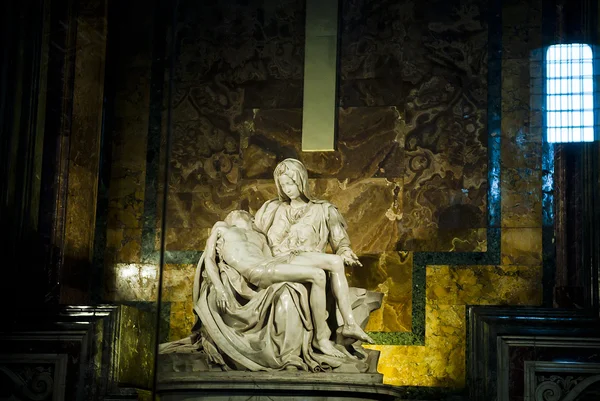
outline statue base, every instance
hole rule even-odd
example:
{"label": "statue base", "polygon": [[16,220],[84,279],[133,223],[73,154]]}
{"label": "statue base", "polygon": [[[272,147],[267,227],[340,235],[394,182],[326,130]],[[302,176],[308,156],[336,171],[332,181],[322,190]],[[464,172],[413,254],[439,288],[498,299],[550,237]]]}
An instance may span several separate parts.
{"label": "statue base", "polygon": [[[158,373],[168,373],[185,372],[189,373],[200,372],[223,372],[221,366],[211,363],[206,353],[201,352],[177,352],[162,354],[158,354]],[[352,362],[336,368],[331,372],[310,373],[313,375],[325,375],[333,373],[356,374],[360,373],[377,374],[377,367],[379,356],[379,351],[364,349],[360,348],[366,357],[361,361]],[[286,373],[291,373],[297,371],[286,371]]]}
{"label": "statue base", "polygon": [[332,401],[336,400],[353,401],[376,400],[393,400],[398,398],[398,392],[394,387],[383,384],[383,376],[378,373],[339,373],[327,372],[315,373],[291,371],[258,372],[236,371],[172,372],[163,372],[158,373],[157,393],[162,401],[249,401],[275,400],[290,401]]}

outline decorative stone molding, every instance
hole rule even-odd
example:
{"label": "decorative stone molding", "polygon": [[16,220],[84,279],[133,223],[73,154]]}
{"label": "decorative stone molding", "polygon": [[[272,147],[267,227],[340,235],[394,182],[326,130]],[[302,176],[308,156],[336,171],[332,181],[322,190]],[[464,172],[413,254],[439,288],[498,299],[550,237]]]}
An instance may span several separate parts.
{"label": "decorative stone molding", "polygon": [[[471,307],[468,314],[470,323],[469,338],[469,385],[471,400],[476,401],[480,400],[508,401],[515,397],[530,394],[536,390],[529,377],[523,382],[524,372],[531,366],[526,363],[544,363],[559,360],[563,361],[561,377],[582,375],[566,374],[573,366],[583,366],[576,362],[600,363],[600,319],[591,311],[547,309],[539,308]],[[562,398],[541,398],[542,401],[563,401]],[[539,390],[547,397],[552,394]],[[539,401],[535,397],[524,400]],[[554,386],[551,384],[544,384],[544,388]]]}
{"label": "decorative stone molding", "polygon": [[591,386],[600,381],[600,363],[575,363],[553,362],[525,361],[525,386],[524,401],[572,401],[577,399],[581,395]]}
{"label": "decorative stone molding", "polygon": [[101,400],[106,395],[116,390],[117,378],[117,351],[118,329],[120,309],[116,306],[69,306],[53,309],[21,310],[6,317],[5,325],[0,332],[0,379],[3,384],[3,391],[9,386],[8,395],[20,400],[50,400],[54,401],[69,400]]}
{"label": "decorative stone molding", "polygon": [[9,393],[18,399],[26,401],[50,400],[55,401],[63,400],[65,396],[65,389],[68,354],[37,354],[33,355],[25,354],[13,354],[11,355],[0,355],[0,383],[2,383],[3,393]]}

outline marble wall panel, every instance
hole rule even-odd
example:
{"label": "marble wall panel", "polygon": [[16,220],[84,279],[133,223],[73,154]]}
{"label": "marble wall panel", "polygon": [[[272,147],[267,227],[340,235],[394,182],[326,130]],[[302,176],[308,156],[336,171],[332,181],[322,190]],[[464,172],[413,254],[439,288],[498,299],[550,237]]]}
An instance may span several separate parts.
{"label": "marble wall panel", "polygon": [[503,168],[518,168],[541,169],[542,140],[541,135],[541,130],[534,128],[539,127],[540,123],[532,111],[531,106],[532,93],[531,84],[531,68],[529,59],[503,59],[502,64],[503,71],[502,88],[502,118],[501,127],[502,131],[501,158]]}
{"label": "marble wall panel", "polygon": [[302,108],[303,102],[303,81],[299,79],[270,79],[262,81],[250,81],[241,85],[244,91],[244,109],[277,109]]}
{"label": "marble wall panel", "polygon": [[142,230],[138,228],[130,228],[114,229],[108,228],[106,235],[106,250],[104,255],[106,263],[139,263],[141,260],[141,250],[142,246],[141,242],[142,234]]}
{"label": "marble wall panel", "polygon": [[144,172],[137,172],[125,168],[121,168],[117,165],[113,165],[113,172],[110,187],[107,224],[110,229],[137,228],[141,228],[144,211],[144,180],[145,176]]}
{"label": "marble wall panel", "polygon": [[[485,18],[480,18],[482,4],[470,2],[439,3],[446,12],[433,15],[414,1],[380,3],[349,1],[342,8],[341,68],[342,87],[359,88],[358,94],[341,97],[363,99],[346,103],[369,107],[346,107],[339,110],[338,151],[302,153],[300,147],[302,113],[300,108],[281,108],[281,105],[298,105],[297,86],[302,73],[294,72],[304,61],[290,56],[302,42],[302,23],[294,20],[304,12],[301,5],[286,4],[286,12],[276,5],[270,14],[269,6],[250,3],[231,5],[226,13],[217,6],[204,10],[205,16],[194,16],[194,5],[184,5],[181,26],[181,52],[175,77],[173,153],[171,157],[171,190],[181,194],[200,191],[209,180],[221,180],[224,186],[245,186],[239,180],[271,178],[276,163],[286,157],[297,157],[306,164],[312,177],[356,180],[377,177],[409,179],[410,191],[404,191],[401,228],[399,249],[468,251],[486,249],[485,227],[486,161],[485,119],[486,33]],[[175,205],[169,226],[186,228],[180,205]],[[264,45],[271,29],[278,33],[271,47]],[[286,62],[268,51],[290,51]],[[269,31],[257,33],[250,20]],[[234,38],[233,31],[243,34],[247,38]],[[198,19],[208,23],[198,28]],[[265,16],[254,21],[264,11]]]}
{"label": "marble wall panel", "polygon": [[[203,251],[205,246],[206,241],[210,235],[211,227],[201,227],[187,228],[177,227],[167,227],[165,238],[165,246],[167,251]],[[159,249],[160,243],[160,238],[157,238],[155,249]]]}
{"label": "marble wall panel", "polygon": [[403,109],[404,99],[402,88],[402,81],[399,74],[394,76],[379,78],[355,79],[341,80],[339,87],[339,104],[343,107],[379,107],[393,105],[399,108]]}
{"label": "marble wall panel", "polygon": [[419,40],[421,32],[417,29],[409,31],[410,27],[408,23],[414,15],[415,2],[411,1],[394,2],[390,1],[371,2],[366,0],[349,0],[343,2],[341,24],[340,71],[342,81],[371,79],[381,77],[400,77],[408,43]]}
{"label": "marble wall panel", "polygon": [[148,61],[144,66],[140,65],[130,68],[117,76],[115,84],[114,107],[115,113],[111,135],[111,174],[108,195],[108,217],[107,222],[108,228],[141,228],[143,219],[145,189],[148,125],[149,117],[147,113],[149,102],[150,70]]}
{"label": "marble wall panel", "polygon": [[170,302],[170,323],[168,337],[168,341],[173,341],[188,337],[191,333],[191,329],[195,322],[195,316],[193,312],[193,303],[191,299],[183,302]]}
{"label": "marble wall panel", "polygon": [[538,123],[537,128],[531,119],[536,117],[532,115],[527,105],[527,109],[515,112],[510,111],[503,113],[502,124],[501,160],[503,168],[518,168],[541,169],[542,153],[542,134]]}
{"label": "marble wall panel", "polygon": [[315,179],[313,192],[317,197],[328,200],[335,205],[346,219],[348,226],[347,230],[354,250],[357,254],[376,253],[395,250],[398,237],[398,222],[401,217],[402,209],[402,180],[390,180],[383,178],[373,178],[360,180],[353,182],[347,180],[329,179]]}
{"label": "marble wall panel", "polygon": [[[486,239],[477,235],[469,241],[473,233],[471,229],[484,228],[486,224],[487,164],[487,31],[485,2],[457,2],[441,2],[435,5],[415,3],[411,11],[414,17],[411,29],[420,31],[406,43],[404,60],[408,60],[402,74],[407,130],[405,137],[405,178],[403,231],[401,235],[400,249],[422,251],[445,251],[453,249],[452,241],[456,238],[462,243],[462,250],[475,250],[483,247],[479,242]],[[438,234],[445,229],[462,229],[447,235]]]}
{"label": "marble wall panel", "polygon": [[503,228],[501,235],[501,257],[503,265],[542,265],[542,227],[538,228]]}
{"label": "marble wall panel", "polygon": [[354,179],[373,177],[400,178],[403,173],[404,120],[401,112],[397,107],[355,107],[339,108],[337,150],[333,152],[301,152],[301,135],[302,109],[278,109],[254,110],[253,128],[246,139],[242,140],[242,156],[244,168],[243,174],[244,178],[269,178],[278,162],[287,157],[297,158],[306,164],[310,177],[330,177]]}
{"label": "marble wall panel", "polygon": [[502,200],[501,198],[502,218],[502,227],[542,227],[542,204],[541,169],[517,168],[504,168],[502,171],[501,182]]}
{"label": "marble wall panel", "polygon": [[[175,303],[188,302],[192,302],[192,292],[194,281],[194,277],[196,266],[195,264],[176,265],[170,264],[166,264],[163,270],[163,289],[162,300],[165,302]],[[190,326],[188,330],[192,327]]]}
{"label": "marble wall panel", "polygon": [[403,386],[419,386],[457,388],[463,388],[465,383],[466,321],[465,316],[466,310],[464,305],[440,305],[426,304],[426,346],[387,346],[383,345],[369,346],[369,348],[379,350],[381,353],[378,367],[378,371],[384,375],[384,384]]}
{"label": "marble wall panel", "polygon": [[[120,60],[124,64],[131,62],[127,66],[127,70],[120,71],[119,75],[114,77],[116,86],[115,91],[115,117],[124,119],[128,121],[136,120],[141,121],[147,120],[147,116],[143,112],[148,110],[143,110],[140,106],[148,104],[149,98],[149,87],[151,78],[150,71],[150,59],[143,60],[143,56],[137,54],[135,60]],[[125,138],[120,138],[122,141],[136,136],[134,132],[133,135]],[[144,138],[144,131],[136,133]]]}
{"label": "marble wall panel", "polygon": [[[103,118],[104,85],[107,42],[107,1],[82,1],[77,14],[73,19],[74,47],[63,51],[71,53],[66,69],[72,69],[72,80],[69,84],[71,87],[72,99],[55,99],[70,105],[68,114],[57,139],[64,136],[68,141],[66,148],[68,162],[65,166],[65,184],[66,190],[62,239],[61,259],[58,278],[61,284],[58,288],[61,304],[78,304],[88,302],[90,298],[89,284],[95,237],[96,203],[100,170]],[[40,99],[45,99],[46,88],[40,87]],[[48,63],[47,55],[39,55]],[[33,145],[24,145],[33,149]],[[44,118],[43,112],[39,117]]]}
{"label": "marble wall panel", "polygon": [[[401,249],[426,251],[431,250],[449,250],[452,246],[435,240],[438,232],[445,229],[459,229],[482,228],[486,226],[487,186],[487,143],[485,118],[485,111],[477,107],[464,97],[453,107],[447,108],[438,103],[443,110],[434,111],[416,110],[422,102],[444,102],[444,79],[432,79],[430,83],[438,88],[438,92],[433,92],[429,95],[430,99],[411,103],[406,113],[408,124],[414,128],[405,135],[405,155],[404,230],[401,241]],[[476,244],[471,244],[472,248],[476,248]],[[415,99],[419,96],[414,91]]]}
{"label": "marble wall panel", "polygon": [[442,305],[466,305],[470,304],[485,305],[537,305],[541,303],[542,287],[541,283],[542,267],[538,266],[465,266],[456,269],[451,266],[431,266],[427,268],[427,302]]}
{"label": "marble wall panel", "polygon": [[457,388],[463,388],[466,380],[466,306],[471,305],[503,303],[513,305],[538,305],[542,299],[541,277],[541,263],[530,266],[462,266],[458,268],[447,266],[431,266],[427,269],[425,346],[390,346],[384,345],[368,346],[381,352],[378,370],[384,374],[384,383],[392,385],[407,386],[427,386]]}
{"label": "marble wall panel", "polygon": [[382,307],[371,314],[366,330],[380,332],[410,332],[412,325],[412,253],[399,252],[385,252],[385,253],[366,255],[361,253],[360,260],[364,267],[348,268],[346,272],[350,286],[355,286],[383,293],[384,295]]}
{"label": "marble wall panel", "polygon": [[303,75],[304,49],[304,18],[305,2],[297,0],[289,0],[277,2],[243,1],[214,2],[210,3],[187,0],[180,3],[178,18],[178,45],[180,49],[180,57],[175,68],[175,79],[179,82],[196,82],[207,77],[215,77],[221,81],[241,83],[251,81],[301,79]]}
{"label": "marble wall panel", "polygon": [[240,208],[240,188],[236,186],[229,187],[222,184],[223,180],[216,180],[204,185],[197,186],[194,192],[169,193],[167,201],[167,250],[202,250],[214,223],[224,219],[228,212]]}
{"label": "marble wall panel", "polygon": [[[241,155],[243,162],[243,179],[259,179],[272,178],[274,169],[278,162],[286,158],[293,157],[298,158],[301,146],[302,109],[270,109],[264,110],[258,109],[253,111],[252,128],[242,140]],[[317,156],[313,155],[313,157],[323,156],[321,164],[330,165],[340,165],[338,152],[314,152]]]}
{"label": "marble wall panel", "polygon": [[513,112],[523,112],[523,124],[528,122],[530,95],[530,77],[529,58],[513,59],[502,58],[502,113]]}
{"label": "marble wall panel", "polygon": [[130,306],[121,306],[121,317],[119,321],[119,346],[117,351],[118,365],[118,374],[119,383],[147,389],[152,387],[154,368],[154,355],[156,343],[155,333],[156,313],[151,310],[143,310]]}
{"label": "marble wall panel", "polygon": [[111,263],[104,271],[104,296],[106,301],[113,302],[125,302],[138,301],[154,302],[157,300],[158,278],[158,267],[153,264],[127,263]]}
{"label": "marble wall panel", "polygon": [[[146,166],[148,154],[148,135],[151,117],[149,113],[150,108],[153,8],[147,6],[140,0],[118,3],[118,18],[111,15],[109,19],[110,36],[120,38],[113,42],[109,39],[110,68],[107,72],[108,103],[106,126],[111,129],[107,133],[111,148],[108,154],[110,165],[110,181],[108,185],[108,207],[106,219],[107,228],[103,264],[103,300],[115,302],[155,301],[157,288],[157,266],[142,264],[144,246],[142,233],[147,212],[144,208],[146,193]],[[135,360],[135,355],[126,357]],[[149,325],[154,326],[153,320]]]}
{"label": "marble wall panel", "polygon": [[460,305],[443,305],[431,303],[427,305],[426,326],[432,333],[426,338],[426,344],[432,354],[437,354],[437,358],[426,359],[430,371],[436,372],[435,379],[438,386],[460,388],[464,387],[466,374],[466,306]]}
{"label": "marble wall panel", "polygon": [[[487,166],[486,161],[486,53],[487,28],[480,15],[486,11],[483,2],[443,2],[427,8],[417,2],[381,2],[351,1],[344,5],[341,44],[341,96],[343,105],[394,105],[404,116],[403,126],[405,145],[404,159],[405,185],[402,231],[399,249],[424,251],[431,250],[485,250],[485,230],[471,230],[485,227],[485,214]],[[442,213],[450,216],[449,220],[458,221],[459,227],[440,227],[439,217]],[[443,201],[428,201],[422,192],[439,190]],[[389,96],[388,92],[401,93],[400,97]],[[442,225],[457,225],[443,220]],[[430,181],[433,175],[439,176]]]}
{"label": "marble wall panel", "polygon": [[170,192],[194,192],[210,181],[220,180],[220,185],[231,188],[236,186],[240,177],[239,135],[237,125],[228,117],[214,113],[209,116],[204,115],[198,120],[181,122],[176,120],[173,127],[170,161],[170,173],[169,186]]}
{"label": "marble wall panel", "polygon": [[524,58],[528,58],[532,50],[539,48],[542,44],[542,0],[532,0],[526,1],[514,0],[502,1],[502,57],[505,59]]}

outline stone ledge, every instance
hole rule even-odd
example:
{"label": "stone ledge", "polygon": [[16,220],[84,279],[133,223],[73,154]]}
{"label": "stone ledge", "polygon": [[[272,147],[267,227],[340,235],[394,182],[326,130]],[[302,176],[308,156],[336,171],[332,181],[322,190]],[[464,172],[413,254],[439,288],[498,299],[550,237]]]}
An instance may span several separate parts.
{"label": "stone ledge", "polygon": [[396,400],[400,395],[397,388],[383,384],[383,376],[378,373],[318,373],[282,371],[278,372],[251,372],[229,371],[227,372],[199,372],[195,373],[179,372],[163,372],[158,375],[157,391],[163,401],[188,400],[251,400],[255,399],[302,400]]}

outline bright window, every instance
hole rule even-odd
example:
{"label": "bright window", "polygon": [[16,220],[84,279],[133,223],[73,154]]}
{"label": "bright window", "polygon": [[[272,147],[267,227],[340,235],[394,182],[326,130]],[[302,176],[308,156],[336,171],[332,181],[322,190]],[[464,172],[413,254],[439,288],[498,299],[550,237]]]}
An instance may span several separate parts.
{"label": "bright window", "polygon": [[591,47],[586,44],[562,44],[550,46],[547,50],[546,57],[546,133],[548,142],[588,142],[594,140],[594,94],[593,71],[593,53]]}

